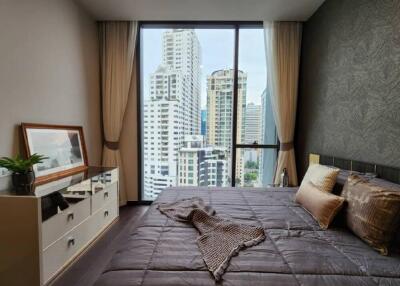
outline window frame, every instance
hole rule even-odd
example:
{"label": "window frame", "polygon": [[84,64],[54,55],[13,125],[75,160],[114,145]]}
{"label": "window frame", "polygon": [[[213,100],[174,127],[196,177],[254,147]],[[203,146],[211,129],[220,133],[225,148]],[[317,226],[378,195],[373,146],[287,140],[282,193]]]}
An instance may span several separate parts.
{"label": "window frame", "polygon": [[263,28],[263,21],[139,21],[137,33],[136,48],[135,50],[136,56],[137,94],[137,129],[138,147],[138,173],[139,177],[138,184],[138,202],[142,204],[150,204],[154,201],[149,201],[143,200],[143,181],[144,177],[143,168],[144,159],[142,139],[143,121],[142,114],[143,110],[142,93],[141,85],[143,78],[143,74],[141,69],[142,29],[180,28],[193,29],[234,29],[234,52],[233,67],[234,71],[233,86],[233,105],[232,128],[232,152],[231,156],[232,160],[231,167],[231,187],[235,187],[236,183],[236,154],[239,149],[275,149],[278,155],[280,146],[278,136],[276,144],[243,144],[237,142],[237,136],[238,96],[238,83],[239,61],[239,48],[240,29]]}

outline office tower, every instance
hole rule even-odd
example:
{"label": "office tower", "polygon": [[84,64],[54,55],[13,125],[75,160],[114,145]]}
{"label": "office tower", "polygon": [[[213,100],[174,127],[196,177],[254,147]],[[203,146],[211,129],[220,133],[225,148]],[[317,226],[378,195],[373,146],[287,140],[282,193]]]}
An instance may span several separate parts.
{"label": "office tower", "polygon": [[[248,103],[246,107],[245,135],[245,144],[251,144],[256,143],[261,144],[260,131],[261,126],[260,119],[260,105],[256,105],[253,103]],[[243,159],[244,163],[245,173],[248,172],[252,173],[254,171],[250,169],[249,170],[249,166],[254,166],[251,168],[257,168],[259,161],[260,154],[262,154],[262,149],[255,149],[257,148],[251,149],[244,149],[243,154],[244,152]],[[247,180],[246,186],[250,186],[259,185],[259,183],[253,180],[250,184]],[[259,176],[257,180],[259,182]],[[258,169],[256,172],[258,173]]]}
{"label": "office tower", "polygon": [[[207,144],[224,147],[227,149],[230,155],[232,149],[233,95],[233,86],[234,70],[230,69],[214,71],[207,79]],[[237,104],[238,108],[237,113],[237,125],[236,123],[237,139],[238,142],[244,142],[245,136],[244,132],[245,120],[246,98],[246,92],[247,74],[242,71],[238,71],[238,93]],[[236,157],[236,180],[243,183],[243,150],[238,150]],[[235,178],[235,173],[230,175]]]}
{"label": "office tower", "polygon": [[260,105],[256,105],[253,103],[249,103],[246,107],[246,114],[245,119],[246,117],[245,126],[245,144],[254,144],[252,143],[256,142],[261,145],[261,133],[260,135],[261,130],[260,109]]}
{"label": "office tower", "polygon": [[227,157],[227,151],[224,147],[208,146],[204,146],[204,137],[200,135],[186,135],[184,142],[184,147],[179,150],[178,161],[178,186],[229,186],[229,169]]}
{"label": "office tower", "polygon": [[194,30],[177,29],[163,33],[163,41],[162,62],[154,73],[150,75],[150,87],[149,96],[144,103],[144,116],[143,120],[144,126],[144,189],[145,199],[154,200],[164,188],[177,185],[177,158],[179,149],[183,146],[184,136],[189,135],[199,134],[200,130],[200,45]]}
{"label": "office tower", "polygon": [[[261,140],[263,144],[276,144],[277,138],[275,123],[272,110],[271,101],[268,89],[265,89],[261,96]],[[276,149],[262,149],[263,151],[260,157],[259,168],[259,181],[262,186],[273,183],[273,178],[277,155]]]}

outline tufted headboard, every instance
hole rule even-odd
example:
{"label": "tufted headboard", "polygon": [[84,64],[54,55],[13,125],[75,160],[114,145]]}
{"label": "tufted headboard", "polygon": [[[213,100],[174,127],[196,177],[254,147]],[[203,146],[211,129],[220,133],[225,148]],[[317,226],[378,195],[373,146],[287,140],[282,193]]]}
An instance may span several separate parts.
{"label": "tufted headboard", "polygon": [[338,168],[343,169],[365,173],[375,173],[378,177],[397,184],[400,184],[400,168],[395,168],[395,167],[379,165],[380,164],[369,163],[348,159],[339,158],[332,156],[310,153],[309,156],[309,164],[313,164],[318,163],[320,164],[334,166]]}

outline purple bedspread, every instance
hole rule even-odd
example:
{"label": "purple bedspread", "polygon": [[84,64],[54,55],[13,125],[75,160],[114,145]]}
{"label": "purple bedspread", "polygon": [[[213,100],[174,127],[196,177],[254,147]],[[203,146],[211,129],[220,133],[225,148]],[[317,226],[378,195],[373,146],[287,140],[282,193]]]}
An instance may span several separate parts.
{"label": "purple bedspread", "polygon": [[341,285],[361,286],[373,285],[388,286],[400,285],[400,255],[382,256],[345,229],[338,227],[333,227],[325,231],[320,229],[311,216],[292,200],[296,189],[292,188],[249,189],[239,188],[173,188],[163,192],[155,202],[172,202],[183,198],[200,197],[208,204],[214,208],[220,217],[241,223],[263,226],[267,236],[266,240],[258,245],[241,251],[238,256],[233,257],[226,273],[220,283],[215,282],[204,263],[196,242],[198,234],[190,225],[170,219],[160,213],[154,203],[139,224],[131,233],[128,240],[115,255],[95,285],[100,286],[122,286],[141,285],[145,286],[168,285],[172,286],[189,285],[269,285],[273,286],[284,285],[314,285],[319,286],[330,285],[334,286]]}

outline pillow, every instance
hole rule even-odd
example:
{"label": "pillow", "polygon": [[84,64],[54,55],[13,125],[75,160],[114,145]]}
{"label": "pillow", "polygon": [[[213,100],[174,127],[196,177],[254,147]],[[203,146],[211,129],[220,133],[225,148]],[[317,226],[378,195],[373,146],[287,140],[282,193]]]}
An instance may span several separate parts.
{"label": "pillow", "polygon": [[345,198],[331,194],[331,193],[319,190],[315,185],[310,182],[305,182],[304,184],[302,183],[297,193],[296,194],[295,201],[301,205],[310,213],[319,224],[322,229],[327,229],[331,222],[342,206]]}
{"label": "pillow", "polygon": [[345,185],[342,194],[348,204],[345,210],[345,217],[347,226],[359,237],[383,255],[388,255],[390,244],[394,237],[396,231],[400,224],[400,185],[393,184],[383,180],[386,183],[377,183],[375,179],[368,181],[356,175],[350,175]]}
{"label": "pillow", "polygon": [[377,174],[373,173],[364,173],[356,171],[353,171],[342,169],[341,168],[337,176],[335,185],[334,186],[332,193],[339,195],[340,195],[347,180],[350,175],[357,175],[368,180],[372,179],[377,177]]}
{"label": "pillow", "polygon": [[333,168],[318,164],[313,164],[309,166],[309,167],[305,175],[301,184],[310,182],[321,191],[332,192],[333,186],[335,185],[337,176],[339,172],[339,168]]}
{"label": "pillow", "polygon": [[376,178],[373,178],[369,181],[372,183],[379,186],[390,189],[400,191],[400,185],[383,179],[374,177]]}
{"label": "pillow", "polygon": [[[396,189],[400,188],[400,185],[384,180],[385,179],[376,178],[376,175],[375,177],[371,179],[371,182],[380,186],[384,186],[392,189]],[[393,241],[391,250],[396,253],[400,253],[400,225],[394,236],[395,237]]]}
{"label": "pillow", "polygon": [[[368,180],[372,179],[377,177],[377,174],[373,173],[365,173],[343,169],[340,169],[336,179],[336,182],[331,193],[340,196],[342,192],[344,186],[347,181],[348,177],[351,175],[357,175]],[[333,222],[336,226],[345,227],[346,227],[346,220],[344,216],[344,212],[340,211]]]}

